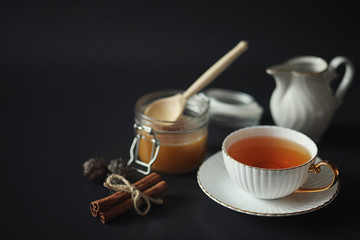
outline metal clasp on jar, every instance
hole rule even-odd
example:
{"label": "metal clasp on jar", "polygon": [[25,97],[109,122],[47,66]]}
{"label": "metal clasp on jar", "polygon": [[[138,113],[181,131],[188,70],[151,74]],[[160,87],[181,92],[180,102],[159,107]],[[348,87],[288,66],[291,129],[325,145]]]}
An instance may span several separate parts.
{"label": "metal clasp on jar", "polygon": [[[158,155],[160,148],[160,140],[156,137],[156,133],[152,128],[135,123],[134,126],[135,136],[130,148],[130,158],[127,164],[129,167],[132,163],[135,166],[130,166],[138,172],[147,175],[149,174],[151,170],[151,166],[155,161]],[[153,137],[151,140],[152,144],[152,149],[150,159],[151,160],[147,163],[146,163],[138,159],[138,154],[140,142],[141,137],[142,138],[146,138],[141,134],[142,130]]]}

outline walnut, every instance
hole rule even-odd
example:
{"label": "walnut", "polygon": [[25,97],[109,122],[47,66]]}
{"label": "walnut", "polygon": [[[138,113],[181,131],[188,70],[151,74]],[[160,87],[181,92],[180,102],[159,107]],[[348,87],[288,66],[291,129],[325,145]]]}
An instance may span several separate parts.
{"label": "walnut", "polygon": [[126,178],[127,179],[131,179],[131,169],[128,165],[127,167],[127,162],[125,161],[121,158],[117,158],[112,160],[111,159],[109,166],[108,164],[108,169],[110,173],[112,173],[120,175]]}
{"label": "walnut", "polygon": [[105,180],[107,176],[108,171],[106,159],[97,157],[95,158],[91,158],[87,161],[83,163],[84,173],[85,177],[86,176],[91,180],[99,183],[103,183]]}

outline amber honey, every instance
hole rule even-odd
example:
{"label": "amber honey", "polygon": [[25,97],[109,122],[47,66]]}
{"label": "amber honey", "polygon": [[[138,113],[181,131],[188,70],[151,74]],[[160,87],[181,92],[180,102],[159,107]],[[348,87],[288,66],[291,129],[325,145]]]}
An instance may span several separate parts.
{"label": "amber honey", "polygon": [[279,138],[271,137],[252,137],[240,140],[232,144],[227,151],[230,156],[236,160],[242,163],[250,166],[271,169],[279,169],[290,168],[298,166],[303,164],[307,162],[311,159],[311,156],[307,149],[301,145],[292,141],[287,140]]}
{"label": "amber honey", "polygon": [[203,160],[206,153],[206,148],[209,117],[209,100],[204,94],[197,94],[188,99],[183,114],[178,120],[171,122],[158,120],[145,115],[144,110],[148,104],[158,99],[175,95],[179,91],[161,91],[146,95],[138,100],[135,107],[135,123],[140,127],[137,133],[141,135],[137,153],[138,157],[142,162],[149,163],[151,159],[154,139],[158,140],[159,144],[159,150],[156,159],[151,166],[151,170],[169,174],[179,174],[189,172],[199,167]]}
{"label": "amber honey", "polygon": [[[200,131],[197,133],[192,134],[193,138],[189,136],[162,136],[158,136],[161,142],[159,153],[155,162],[153,163],[152,168],[154,171],[158,171],[164,173],[172,174],[185,173],[195,169],[201,164],[205,155],[206,151],[206,143],[207,135],[204,131]],[[153,144],[149,138],[144,138],[140,140],[139,151],[139,158],[143,161],[147,163],[150,161],[150,158]]]}

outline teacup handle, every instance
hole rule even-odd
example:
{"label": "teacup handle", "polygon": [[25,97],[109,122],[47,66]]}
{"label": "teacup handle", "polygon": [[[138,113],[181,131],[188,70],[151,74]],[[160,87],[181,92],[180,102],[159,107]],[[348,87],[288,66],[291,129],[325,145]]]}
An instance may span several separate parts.
{"label": "teacup handle", "polygon": [[318,173],[321,171],[320,167],[322,166],[326,166],[330,168],[332,170],[333,174],[333,178],[330,184],[327,186],[319,188],[300,188],[296,191],[297,193],[302,192],[318,192],[326,190],[332,187],[337,181],[339,174],[339,173],[338,169],[336,165],[330,162],[323,160],[315,164],[311,165],[308,171],[311,173],[311,172]]}
{"label": "teacup handle", "polygon": [[344,75],[335,93],[336,105],[338,107],[341,103],[342,99],[347,91],[353,79],[354,73],[354,68],[353,64],[350,60],[345,57],[341,56],[337,56],[339,57],[336,57],[332,60],[331,61],[329,65],[335,70],[342,64],[345,64],[346,67]]}

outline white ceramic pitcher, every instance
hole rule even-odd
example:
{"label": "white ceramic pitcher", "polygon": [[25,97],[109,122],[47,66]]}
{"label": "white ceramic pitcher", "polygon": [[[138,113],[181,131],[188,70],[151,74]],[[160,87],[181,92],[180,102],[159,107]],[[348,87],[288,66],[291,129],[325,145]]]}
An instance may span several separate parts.
{"label": "white ceramic pitcher", "polygon": [[[335,57],[329,64],[321,58],[313,56],[300,56],[287,60],[282,64],[269,67],[266,72],[274,77],[276,85],[270,100],[270,109],[275,124],[302,132],[317,142],[323,133],[327,128],[333,115],[335,110],[340,104],[352,81],[354,73],[354,67],[350,60],[341,56]],[[345,64],[346,67],[344,75],[334,94],[330,86],[331,81],[337,77],[336,70],[341,64]]]}

